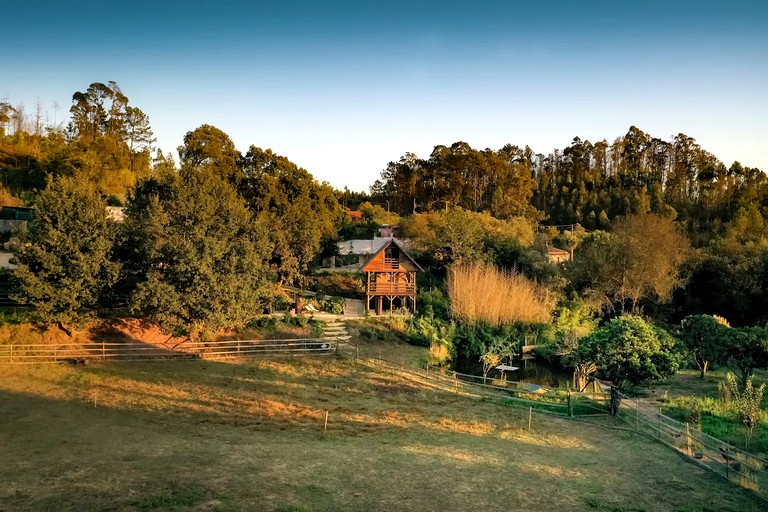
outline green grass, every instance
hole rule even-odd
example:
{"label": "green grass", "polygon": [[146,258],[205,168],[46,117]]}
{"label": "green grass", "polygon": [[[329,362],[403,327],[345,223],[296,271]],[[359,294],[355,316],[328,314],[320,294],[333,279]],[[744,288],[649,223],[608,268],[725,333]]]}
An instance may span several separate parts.
{"label": "green grass", "polygon": [[[761,415],[761,422],[754,430],[749,438],[747,432],[740,424],[737,412],[732,405],[724,402],[719,395],[719,384],[724,381],[728,369],[719,369],[708,373],[704,379],[700,379],[698,371],[684,370],[674,377],[653,387],[650,395],[662,408],[662,412],[680,421],[691,423],[704,432],[735,446],[760,454],[768,454],[768,410],[763,411]],[[755,387],[768,381],[768,371],[756,370],[754,381]],[[763,397],[762,408],[768,409],[768,394]]]}
{"label": "green grass", "polygon": [[[599,425],[534,414],[531,431],[527,430],[528,409],[503,406],[491,400],[471,400],[446,392],[424,389],[395,375],[378,373],[349,361],[331,358],[257,362],[115,363],[89,366],[1,367],[0,380],[0,510],[17,511],[246,511],[426,510],[459,511],[486,509],[553,511],[587,510],[602,511],[747,511],[765,509],[764,501],[685,461],[670,450],[626,429],[606,416]],[[398,344],[380,347],[392,359]]]}

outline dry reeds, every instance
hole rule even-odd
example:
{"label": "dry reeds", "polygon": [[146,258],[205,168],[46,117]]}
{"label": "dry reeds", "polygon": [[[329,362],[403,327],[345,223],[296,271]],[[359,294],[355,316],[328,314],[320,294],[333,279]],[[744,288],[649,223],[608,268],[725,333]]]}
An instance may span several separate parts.
{"label": "dry reeds", "polygon": [[448,288],[452,315],[459,320],[470,323],[482,323],[492,326],[497,326],[519,322],[533,323],[538,322],[546,322],[550,320],[551,310],[546,289],[542,286],[513,271],[501,270],[489,265],[465,265],[454,266],[449,273]]}

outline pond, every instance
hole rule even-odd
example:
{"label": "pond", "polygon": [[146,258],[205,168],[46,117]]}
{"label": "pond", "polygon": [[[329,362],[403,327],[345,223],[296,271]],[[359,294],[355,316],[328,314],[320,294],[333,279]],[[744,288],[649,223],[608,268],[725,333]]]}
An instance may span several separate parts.
{"label": "pond", "polygon": [[[567,388],[572,382],[572,371],[549,364],[546,360],[528,354],[513,358],[508,364],[520,368],[512,372],[506,372],[506,380],[511,381],[517,381],[531,383],[543,386]],[[478,357],[467,358],[459,357],[450,365],[450,369],[456,372],[483,377],[482,364]],[[503,378],[500,371],[493,369],[488,374],[488,378]]]}

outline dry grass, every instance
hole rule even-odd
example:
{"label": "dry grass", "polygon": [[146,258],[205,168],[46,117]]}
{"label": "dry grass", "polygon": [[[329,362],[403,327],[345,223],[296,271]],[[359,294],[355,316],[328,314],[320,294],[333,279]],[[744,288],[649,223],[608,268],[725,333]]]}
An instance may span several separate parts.
{"label": "dry grass", "polygon": [[530,281],[517,272],[501,270],[489,265],[484,266],[474,265],[461,265],[452,268],[449,274],[448,287],[452,315],[466,322],[473,323],[483,323],[494,326],[523,322],[546,322],[550,320],[552,307],[549,303],[546,288]]}
{"label": "dry grass", "polygon": [[[757,510],[765,505],[749,494],[681,460],[670,451],[635,434],[534,414],[532,431],[527,430],[527,412],[488,401],[472,401],[444,392],[424,389],[398,376],[378,373],[348,361],[336,359],[290,361],[109,364],[91,366],[3,367],[0,383],[0,446],[4,464],[0,465],[0,511],[134,511],[157,510],[198,511],[271,510],[431,510],[458,511],[496,508],[543,511],[586,510]],[[328,432],[322,433],[326,411],[329,415]]]}

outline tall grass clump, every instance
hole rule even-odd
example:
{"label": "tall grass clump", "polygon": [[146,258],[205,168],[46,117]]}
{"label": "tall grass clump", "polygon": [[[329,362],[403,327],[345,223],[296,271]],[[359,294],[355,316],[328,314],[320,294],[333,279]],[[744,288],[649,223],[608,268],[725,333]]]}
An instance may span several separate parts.
{"label": "tall grass clump", "polygon": [[527,279],[515,271],[501,270],[491,265],[479,265],[461,264],[453,267],[449,272],[448,285],[451,313],[454,318],[466,323],[482,323],[491,326],[498,326],[520,322],[531,323],[541,323],[550,321],[552,307],[550,303],[546,288]]}

